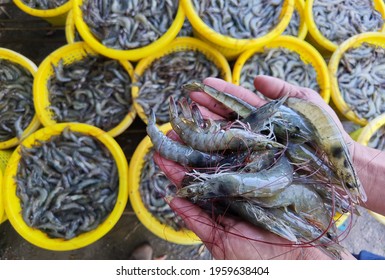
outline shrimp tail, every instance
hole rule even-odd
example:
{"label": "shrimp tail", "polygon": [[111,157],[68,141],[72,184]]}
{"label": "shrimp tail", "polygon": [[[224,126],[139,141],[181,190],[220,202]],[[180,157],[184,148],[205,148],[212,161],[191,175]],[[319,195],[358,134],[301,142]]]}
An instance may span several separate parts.
{"label": "shrimp tail", "polygon": [[292,242],[296,243],[298,242],[297,238],[289,226],[282,222],[269,212],[264,209],[251,201],[245,200],[237,200],[230,205],[230,209],[237,214],[247,221],[257,226],[261,227],[286,239]]}

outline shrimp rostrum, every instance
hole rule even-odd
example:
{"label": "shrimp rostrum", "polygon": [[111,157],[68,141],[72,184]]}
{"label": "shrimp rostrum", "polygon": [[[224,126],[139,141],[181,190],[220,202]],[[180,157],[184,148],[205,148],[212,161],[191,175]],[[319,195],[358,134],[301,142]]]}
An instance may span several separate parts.
{"label": "shrimp rostrum", "polygon": [[149,122],[147,130],[157,152],[162,156],[186,167],[186,174],[181,187],[177,190],[176,195],[190,200],[211,213],[219,213],[211,208],[218,204],[218,209],[226,209],[220,215],[228,214],[268,230],[286,239],[296,246],[317,246],[335,258],[340,258],[339,235],[333,218],[337,212],[345,212],[357,213],[357,202],[366,200],[366,196],[353,165],[348,149],[341,132],[330,116],[320,107],[310,102],[298,98],[286,97],[268,102],[260,108],[255,108],[234,96],[197,82],[183,86],[187,90],[204,92],[226,107],[232,109],[238,117],[234,120],[217,120],[204,118],[198,106],[185,100],[176,101],[171,97],[169,106],[170,122],[180,141],[173,141],[159,132],[153,120]]}

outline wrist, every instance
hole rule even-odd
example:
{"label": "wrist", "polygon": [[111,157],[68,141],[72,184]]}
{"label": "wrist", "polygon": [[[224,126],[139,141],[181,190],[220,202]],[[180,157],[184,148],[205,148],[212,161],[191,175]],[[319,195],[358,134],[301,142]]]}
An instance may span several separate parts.
{"label": "wrist", "polygon": [[353,163],[358,175],[358,177],[366,192],[368,199],[362,206],[383,215],[385,214],[385,206],[383,202],[385,199],[385,152],[365,146],[353,141],[353,144],[351,150]]}

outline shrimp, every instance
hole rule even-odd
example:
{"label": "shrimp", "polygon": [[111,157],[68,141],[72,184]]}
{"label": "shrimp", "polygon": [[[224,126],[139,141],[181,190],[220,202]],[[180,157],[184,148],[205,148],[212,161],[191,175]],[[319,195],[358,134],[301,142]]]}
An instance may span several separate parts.
{"label": "shrimp", "polygon": [[331,183],[335,184],[339,184],[339,180],[337,175],[335,173],[324,160],[317,155],[315,150],[308,145],[304,144],[296,144],[288,143],[285,153],[291,161],[299,166],[307,169],[311,172],[316,176],[323,179],[325,178]]}
{"label": "shrimp", "polygon": [[299,215],[289,209],[277,208],[269,208],[269,212],[276,217],[286,224],[294,233],[297,239],[306,244],[312,244],[316,246],[322,250],[330,256],[337,259],[341,259],[341,255],[340,253],[344,248],[326,235],[320,230],[310,224],[303,218]]}
{"label": "shrimp", "polygon": [[277,162],[269,169],[265,169],[259,172],[253,173],[247,173],[229,172],[209,175],[202,174],[203,182],[194,183],[188,186],[183,187],[177,191],[177,196],[182,197],[187,197],[194,201],[201,199],[241,197],[245,198],[262,197],[268,197],[273,196],[292,183],[293,177],[293,167],[285,156],[281,156]]}
{"label": "shrimp", "polygon": [[234,200],[230,205],[230,210],[252,224],[258,226],[278,235],[288,240],[296,243],[298,242],[297,238],[292,229],[281,220],[267,210],[261,207],[257,204],[249,200]]}
{"label": "shrimp", "polygon": [[227,149],[240,151],[245,150],[258,150],[272,148],[284,148],[285,146],[268,138],[267,136],[251,132],[252,131],[237,128],[221,129],[218,125],[216,131],[212,129],[207,129],[202,132],[198,125],[193,122],[180,117],[179,117],[176,104],[172,97],[170,97],[170,122],[174,130],[185,143],[195,149],[204,152],[209,152],[214,150],[219,151],[227,150]]}
{"label": "shrimp", "polygon": [[270,150],[260,151],[256,151],[248,155],[246,165],[240,170],[243,172],[247,173],[251,173],[258,172],[264,169],[268,168],[274,164],[275,157],[276,151],[272,149]]}
{"label": "shrimp", "polygon": [[240,116],[244,118],[250,114],[255,108],[255,107],[244,101],[228,93],[223,92],[216,89],[210,86],[197,82],[193,82],[182,85],[182,89],[190,91],[200,91],[205,93],[217,100],[227,107],[235,112]]}
{"label": "shrimp", "polygon": [[287,100],[288,106],[295,110],[309,120],[314,128],[314,141],[325,153],[331,163],[331,167],[340,179],[342,184],[353,201],[357,203],[358,199],[364,202],[367,200],[366,194],[354,168],[347,145],[344,140],[342,133],[334,121],[326,111],[317,105],[302,99],[292,97]]}
{"label": "shrimp", "polygon": [[256,108],[243,100],[225,92],[219,91],[214,88],[207,85],[195,82],[189,84],[185,84],[183,87],[188,90],[192,91],[193,90],[205,92],[207,94],[217,100],[243,118],[242,122],[249,125],[252,131],[258,131],[262,130],[267,119],[271,118],[270,122],[273,124],[274,134],[284,140],[288,139],[296,142],[303,143],[311,140],[313,136],[311,128],[312,128],[311,124],[295,111],[283,104],[289,96],[284,96],[283,98],[271,101],[258,108]]}
{"label": "shrimp", "polygon": [[[308,186],[301,184],[291,184],[275,195],[270,197],[260,197],[254,198],[258,205],[265,208],[274,208],[283,207],[285,208],[291,206],[296,213],[318,228],[323,231],[327,231],[331,225],[331,220],[332,218],[331,213],[327,210],[321,197],[310,185]],[[333,226],[331,227],[333,236],[336,236],[336,228]]]}
{"label": "shrimp", "polygon": [[148,135],[152,142],[156,151],[163,157],[170,160],[177,162],[182,165],[187,166],[202,167],[213,166],[217,166],[224,158],[219,155],[203,153],[192,148],[184,145],[178,142],[174,141],[166,136],[157,128],[156,123],[155,114],[151,112],[146,130]]}

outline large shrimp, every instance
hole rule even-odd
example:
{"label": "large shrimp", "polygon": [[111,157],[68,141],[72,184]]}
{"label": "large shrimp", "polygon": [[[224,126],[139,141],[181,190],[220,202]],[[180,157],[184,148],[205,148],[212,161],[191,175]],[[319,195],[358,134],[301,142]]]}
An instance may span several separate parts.
{"label": "large shrimp", "polygon": [[306,119],[302,118],[297,112],[282,104],[289,98],[286,96],[280,99],[274,100],[271,101],[258,108],[256,108],[239,98],[235,96],[198,82],[194,82],[182,86],[186,89],[192,91],[200,91],[204,92],[218,101],[236,113],[243,118],[242,121],[250,126],[252,131],[259,131],[263,129],[267,119],[273,126],[274,134],[284,140],[288,139],[295,142],[303,143],[312,140],[313,136],[311,126]]}
{"label": "large shrimp", "polygon": [[341,251],[343,251],[343,247],[338,244],[335,240],[333,240],[322,231],[313,226],[309,223],[297,213],[289,209],[277,208],[271,208],[267,210],[272,214],[285,223],[294,233],[297,238],[302,242],[306,244],[307,243],[314,245],[321,249],[330,256],[334,258],[341,259]]}
{"label": "large shrimp", "polygon": [[148,122],[147,129],[147,133],[151,140],[156,151],[163,157],[170,160],[180,163],[181,165],[193,167],[205,167],[209,166],[213,167],[219,165],[224,158],[222,156],[214,154],[208,154],[194,149],[190,147],[184,145],[171,139],[165,135],[157,128],[156,123],[155,114],[151,112]]}
{"label": "large shrimp", "polygon": [[314,128],[314,135],[313,139],[317,145],[327,156],[332,168],[339,178],[342,184],[346,189],[348,194],[355,203],[359,199],[364,202],[368,199],[364,189],[360,182],[352,162],[347,145],[340,130],[335,122],[325,110],[313,103],[299,98],[289,98],[287,101],[288,106],[292,108],[308,119]]}
{"label": "large shrimp", "polygon": [[245,129],[235,128],[222,129],[218,126],[219,130],[213,132],[213,129],[201,130],[198,125],[193,122],[180,117],[178,113],[177,106],[172,97],[170,99],[170,122],[174,130],[185,143],[195,149],[204,152],[230,150],[242,151],[243,150],[258,150],[272,148],[284,148],[285,146],[268,138],[267,136],[255,133]]}
{"label": "large shrimp", "polygon": [[304,168],[311,172],[315,176],[323,180],[327,179],[327,183],[339,184],[339,178],[335,173],[329,166],[326,161],[319,157],[314,149],[308,145],[304,144],[296,144],[288,143],[285,153],[288,157],[292,163],[296,164],[300,169]]}
{"label": "large shrimp", "polygon": [[275,195],[270,197],[260,197],[254,198],[258,205],[265,208],[291,207],[299,215],[318,228],[323,231],[328,231],[330,227],[332,236],[336,236],[336,228],[331,224],[332,214],[326,208],[322,198],[312,187],[311,185],[295,184],[291,184]]}
{"label": "large shrimp", "polygon": [[203,182],[198,182],[182,188],[177,191],[177,195],[181,197],[187,197],[194,201],[200,199],[228,198],[241,197],[245,198],[262,197],[268,197],[273,196],[292,183],[293,177],[293,167],[285,156],[281,156],[277,162],[269,169],[265,169],[259,172],[253,173],[246,173],[230,172],[207,175],[202,174]]}
{"label": "large shrimp", "polygon": [[199,91],[204,92],[215,99],[220,102],[228,108],[232,110],[240,116],[244,118],[248,116],[252,111],[256,109],[255,107],[244,101],[230,94],[220,91],[219,91],[212,87],[198,82],[188,83],[183,85],[182,88],[189,91]]}

